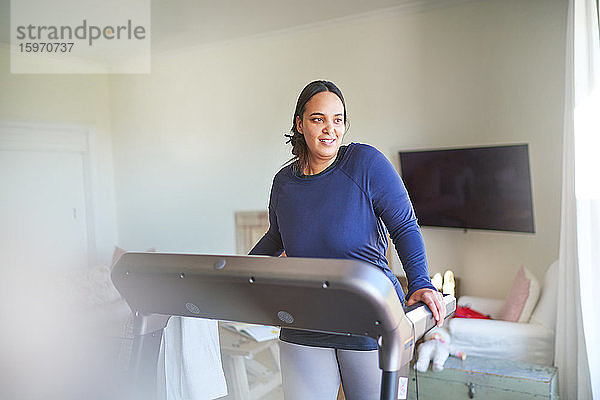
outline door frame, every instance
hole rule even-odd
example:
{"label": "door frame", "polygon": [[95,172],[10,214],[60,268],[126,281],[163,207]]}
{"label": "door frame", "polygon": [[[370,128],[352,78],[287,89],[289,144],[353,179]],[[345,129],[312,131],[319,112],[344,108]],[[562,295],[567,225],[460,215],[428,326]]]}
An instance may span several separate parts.
{"label": "door frame", "polygon": [[95,227],[94,198],[93,194],[94,184],[92,170],[92,165],[96,158],[95,150],[93,145],[95,134],[94,129],[88,126],[71,124],[34,123],[14,122],[6,122],[0,121],[0,151],[31,151],[79,153],[83,161],[83,184],[86,212],[87,257],[89,266],[95,262],[97,254]]}

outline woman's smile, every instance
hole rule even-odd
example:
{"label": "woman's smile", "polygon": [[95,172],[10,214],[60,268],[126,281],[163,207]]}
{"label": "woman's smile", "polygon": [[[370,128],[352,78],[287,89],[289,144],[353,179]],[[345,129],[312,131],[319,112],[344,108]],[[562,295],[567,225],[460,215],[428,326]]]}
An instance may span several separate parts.
{"label": "woman's smile", "polygon": [[319,139],[321,143],[322,143],[328,146],[333,145],[335,141],[335,138],[327,138],[323,139]]}

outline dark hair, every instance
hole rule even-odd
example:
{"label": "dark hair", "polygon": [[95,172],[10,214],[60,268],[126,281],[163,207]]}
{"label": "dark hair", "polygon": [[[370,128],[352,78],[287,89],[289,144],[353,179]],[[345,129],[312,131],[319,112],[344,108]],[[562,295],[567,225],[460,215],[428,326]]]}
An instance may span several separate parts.
{"label": "dark hair", "polygon": [[290,138],[286,143],[292,143],[292,153],[295,157],[285,164],[293,163],[293,167],[297,173],[303,173],[308,166],[309,162],[309,150],[303,134],[297,130],[296,118],[298,117],[302,120],[306,105],[315,94],[327,91],[336,94],[342,102],[344,109],[344,124],[347,129],[348,123],[345,101],[340,89],[333,83],[329,81],[318,80],[310,83],[303,89],[298,98],[294,114],[292,120],[292,127],[289,134],[283,136]]}

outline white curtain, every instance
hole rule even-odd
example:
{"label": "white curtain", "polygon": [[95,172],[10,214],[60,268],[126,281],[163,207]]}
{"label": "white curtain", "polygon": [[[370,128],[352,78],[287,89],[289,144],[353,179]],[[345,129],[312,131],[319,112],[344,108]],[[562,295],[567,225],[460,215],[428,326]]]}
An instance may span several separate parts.
{"label": "white curtain", "polygon": [[594,285],[600,277],[599,258],[600,238],[600,156],[596,154],[600,146],[600,105],[598,101],[600,78],[598,36],[598,19],[596,0],[569,0],[568,26],[567,28],[565,105],[563,151],[563,178],[559,270],[559,284],[555,355],[555,364],[559,369],[559,391],[562,399],[600,399],[600,366],[599,361],[600,347],[597,343],[600,332],[598,313],[600,306],[599,296],[593,296]]}
{"label": "white curtain", "polygon": [[600,347],[598,343],[600,336],[600,296],[594,294],[595,285],[600,281],[600,157],[598,153],[600,145],[600,39],[597,0],[577,0],[575,4],[574,56],[575,74],[575,97],[574,126],[575,148],[575,186],[577,206],[577,227],[579,267],[581,282],[581,296],[583,323],[593,398],[600,399]]}

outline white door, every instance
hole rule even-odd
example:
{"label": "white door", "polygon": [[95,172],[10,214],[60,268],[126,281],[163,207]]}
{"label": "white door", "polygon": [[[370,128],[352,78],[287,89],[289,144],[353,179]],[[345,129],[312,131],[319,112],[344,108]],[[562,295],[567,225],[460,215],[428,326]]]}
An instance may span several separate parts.
{"label": "white door", "polygon": [[83,154],[79,152],[57,151],[32,151],[0,150],[0,256],[0,268],[20,268],[30,266],[38,268],[50,268],[57,269],[88,266],[88,255]]}

